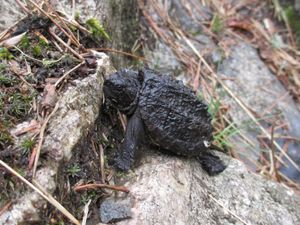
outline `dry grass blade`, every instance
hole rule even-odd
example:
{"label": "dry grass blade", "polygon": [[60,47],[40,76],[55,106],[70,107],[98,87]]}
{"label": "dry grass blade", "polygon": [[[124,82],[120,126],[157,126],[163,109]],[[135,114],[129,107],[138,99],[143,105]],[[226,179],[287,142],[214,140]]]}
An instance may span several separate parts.
{"label": "dry grass blade", "polygon": [[51,204],[61,212],[75,224],[78,225],[80,225],[80,222],[71,214],[57,201],[49,194],[42,191],[23,177],[17,172],[4,162],[1,160],[0,159],[0,164],[5,168],[11,173],[15,176],[17,177],[24,183],[36,192]]}
{"label": "dry grass blade", "polygon": [[53,22],[67,37],[72,40],[73,44],[74,43],[78,48],[80,44],[79,44],[77,40],[72,37],[73,34],[71,35],[62,28],[49,14],[40,7],[39,6],[38,4],[31,0],[27,0],[32,4],[41,12]]}
{"label": "dry grass blade", "polygon": [[49,31],[52,36],[66,48],[79,59],[81,60],[79,61],[84,61],[84,58],[78,53],[73,49],[66,43],[54,33],[55,32],[50,29]]}
{"label": "dry grass blade", "polygon": [[94,183],[96,184],[87,184],[74,187],[74,189],[73,190],[77,192],[77,191],[81,191],[85,190],[90,189],[105,188],[117,191],[119,191],[127,193],[131,192],[129,190],[129,189],[123,186],[116,186],[105,184],[100,184]]}
{"label": "dry grass blade", "polygon": [[62,76],[58,79],[54,85],[56,87],[65,79],[66,79],[67,76],[74,71],[84,64],[85,64],[85,61],[83,61],[77,65],[70,70],[68,71]]}
{"label": "dry grass blade", "polygon": [[35,159],[33,169],[33,177],[34,179],[35,175],[40,154],[42,145],[44,138],[44,133],[46,129],[47,123],[48,123],[50,119],[54,114],[57,110],[59,105],[59,103],[56,103],[55,107],[52,111],[47,117],[43,123],[43,124],[40,131],[38,147],[37,147]]}
{"label": "dry grass blade", "polygon": [[88,218],[89,206],[91,202],[91,198],[86,204],[84,207],[84,215],[82,221],[82,225],[86,225],[87,219]]}
{"label": "dry grass blade", "polygon": [[45,2],[48,7],[52,10],[55,15],[64,26],[64,28],[66,28],[69,33],[67,34],[70,36],[68,36],[73,43],[78,47],[80,46],[80,44],[76,37],[75,37],[73,33],[64,21],[53,8],[52,5],[47,2]]}
{"label": "dry grass blade", "polygon": [[4,205],[0,210],[0,216],[8,209],[11,207],[12,203],[12,201],[10,201]]}
{"label": "dry grass blade", "polygon": [[91,49],[86,49],[89,50],[93,50],[106,52],[110,52],[122,54],[130,57],[135,58],[139,60],[141,60],[145,62],[148,62],[148,60],[143,57],[135,55],[131,53],[125,52],[118,50],[107,48],[95,48]]}
{"label": "dry grass blade", "polygon": [[99,147],[100,151],[99,158],[100,164],[100,168],[101,182],[104,183],[106,178],[105,179],[105,174],[104,167],[105,169],[104,154],[104,150],[102,144],[100,144]]}
{"label": "dry grass blade", "polygon": [[225,210],[230,213],[230,214],[241,222],[246,225],[248,225],[248,223],[246,222],[240,217],[233,212],[228,208],[227,209],[224,205],[211,195],[209,194],[208,196],[215,202]]}

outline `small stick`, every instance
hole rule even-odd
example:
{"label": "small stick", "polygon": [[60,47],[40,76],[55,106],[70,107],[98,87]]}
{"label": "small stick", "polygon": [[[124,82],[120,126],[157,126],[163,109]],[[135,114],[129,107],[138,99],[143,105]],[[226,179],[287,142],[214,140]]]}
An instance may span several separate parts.
{"label": "small stick", "polygon": [[[280,177],[277,170],[276,165],[275,149],[274,148],[274,125],[272,125],[271,130],[271,147],[270,145],[271,151],[271,160],[272,158],[271,163],[272,161],[271,166],[273,166],[273,170],[275,174],[275,179],[276,177],[277,182],[280,182]],[[270,170],[271,172],[271,169]]]}
{"label": "small stick", "polygon": [[0,217],[10,206],[11,208],[12,202],[12,201],[10,201],[4,205],[0,210]]}
{"label": "small stick", "polygon": [[20,0],[16,0],[17,3],[22,9],[24,11],[28,14],[30,15],[31,13],[30,12],[21,1],[20,3]]}
{"label": "small stick", "polygon": [[75,45],[77,45],[78,48],[80,46],[76,43],[79,43],[75,40],[73,40],[73,37],[62,28],[50,15],[41,8],[40,8],[38,4],[37,4],[33,1],[31,0],[27,0],[32,4],[47,17],[63,32],[68,38],[72,40]]}
{"label": "small stick", "polygon": [[11,173],[15,176],[17,177],[24,183],[39,194],[42,197],[55,207],[61,212],[75,224],[78,225],[80,225],[80,222],[71,214],[57,201],[51,196],[53,198],[51,198],[44,193],[39,189],[23,177],[11,167],[1,160],[0,161],[0,165],[1,165],[5,168]]}
{"label": "small stick", "polygon": [[247,223],[240,217],[233,212],[228,208],[225,207],[222,203],[212,196],[213,195],[208,194],[208,196],[220,206],[225,210],[229,212],[230,214],[241,222],[246,225],[248,225],[248,223]]}
{"label": "small stick", "polygon": [[70,70],[68,71],[62,76],[58,79],[54,85],[56,88],[60,83],[60,82],[64,80],[69,74],[77,69],[82,65],[85,64],[85,61],[83,61],[77,65]]}
{"label": "small stick", "polygon": [[86,225],[87,219],[88,218],[89,206],[91,202],[91,198],[84,207],[84,215],[82,219],[82,225]]}
{"label": "small stick", "polygon": [[[78,48],[80,45],[80,44],[70,29],[58,14],[53,8],[52,5],[46,2],[45,2],[47,6],[51,9],[59,20],[65,27],[67,31],[68,31],[70,35],[69,40],[71,40],[72,42],[76,42],[74,43]],[[73,38],[70,38],[71,37]]]}
{"label": "small stick", "polygon": [[69,46],[60,38],[50,29],[49,30],[50,34],[59,42],[70,51],[78,58],[81,60],[79,61],[83,61],[84,59],[83,57]]}
{"label": "small stick", "polygon": [[105,167],[104,162],[104,150],[102,144],[99,145],[100,152],[99,156],[100,162],[100,170],[101,180],[103,184],[105,181],[105,176],[104,165]]}
{"label": "small stick", "polygon": [[13,30],[13,29],[18,23],[28,17],[26,16],[23,17],[8,28],[2,32],[0,34],[0,42],[6,37],[9,32]]}
{"label": "small stick", "polygon": [[74,191],[76,192],[88,189],[105,188],[117,191],[126,192],[124,193],[129,193],[130,191],[126,187],[122,186],[114,186],[106,184],[99,184],[93,183],[95,184],[87,184],[78,186],[73,188]]}
{"label": "small stick", "polygon": [[110,52],[117,53],[132,57],[133,58],[134,58],[147,62],[148,62],[150,61],[145,58],[140,56],[139,56],[126,52],[125,52],[118,50],[107,48],[95,48],[91,49],[86,49],[89,50],[93,50],[106,52]]}
{"label": "small stick", "polygon": [[34,179],[35,175],[39,158],[43,141],[44,137],[44,133],[48,122],[53,115],[57,110],[59,105],[60,104],[56,103],[55,107],[50,114],[45,120],[41,128],[39,137],[39,141],[36,152],[34,164],[33,169],[33,177]]}
{"label": "small stick", "polygon": [[34,178],[32,181],[32,182],[39,191],[45,196],[47,201],[48,201],[57,209],[68,218],[75,224],[77,225],[81,225],[79,221],[65,208],[50,194],[45,190],[44,189]]}

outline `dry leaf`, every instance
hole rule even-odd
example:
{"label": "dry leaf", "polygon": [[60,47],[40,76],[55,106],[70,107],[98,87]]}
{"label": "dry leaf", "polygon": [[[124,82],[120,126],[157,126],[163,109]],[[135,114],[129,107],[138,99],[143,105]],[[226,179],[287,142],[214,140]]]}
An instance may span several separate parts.
{"label": "dry leaf", "polygon": [[11,131],[11,134],[15,136],[18,136],[24,134],[28,132],[35,133],[37,133],[41,127],[41,124],[35,120],[31,120],[29,124],[27,123],[29,122],[24,123],[24,126],[19,126],[14,130]]}
{"label": "dry leaf", "polygon": [[20,76],[25,76],[23,75],[28,74],[28,70],[27,72],[28,67],[26,65],[26,69],[21,68],[19,63],[18,62],[14,60],[10,60],[9,64],[10,66],[11,71],[17,75]]}
{"label": "dry leaf", "polygon": [[5,46],[3,47],[9,48],[17,45],[21,40],[26,33],[27,32],[25,32],[21,34],[7,39],[1,42],[0,45],[1,46]]}
{"label": "dry leaf", "polygon": [[240,21],[236,20],[230,20],[232,21],[228,21],[228,25],[229,27],[238,29],[245,30],[252,33],[253,29],[252,23],[248,21],[244,20]]}
{"label": "dry leaf", "polygon": [[41,103],[43,109],[53,108],[55,105],[57,101],[57,95],[55,86],[52,84],[46,84],[45,89],[44,87],[43,99]]}

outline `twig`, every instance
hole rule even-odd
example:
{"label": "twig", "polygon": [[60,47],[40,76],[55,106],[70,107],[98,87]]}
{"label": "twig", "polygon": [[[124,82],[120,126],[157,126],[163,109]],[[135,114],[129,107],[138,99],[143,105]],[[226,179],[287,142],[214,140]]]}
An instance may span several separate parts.
{"label": "twig", "polygon": [[80,225],[80,222],[71,214],[57,201],[51,196],[51,198],[50,199],[50,195],[47,195],[44,193],[38,188],[31,183],[23,177],[11,167],[1,160],[0,161],[0,165],[1,165],[5,168],[11,173],[15,176],[17,177],[24,183],[28,186],[35,191],[46,200],[55,207],[61,212],[75,224],[78,225]]}
{"label": "twig", "polygon": [[76,192],[85,190],[89,189],[104,188],[122,192],[129,193],[130,191],[126,187],[122,186],[114,186],[106,184],[99,184],[96,183],[92,184],[87,184],[74,187],[73,190]]}
{"label": "twig", "polygon": [[125,133],[126,129],[126,117],[118,111],[118,114],[122,127]]}
{"label": "twig", "polygon": [[[281,135],[275,135],[274,133],[274,139],[284,139],[291,140],[295,141],[300,142],[300,138],[291,136]],[[259,138],[268,138],[264,135],[258,135]]]}
{"label": "twig", "polygon": [[65,208],[49,193],[34,179],[33,178],[32,182],[41,193],[45,196],[47,201],[49,202],[58,210],[64,215],[71,221],[75,224],[77,225],[81,225],[79,221]]}
{"label": "twig", "polygon": [[92,200],[91,199],[85,204],[84,209],[84,215],[82,221],[82,225],[86,225],[87,217],[88,219],[89,206]]}
{"label": "twig", "polygon": [[16,0],[17,4],[21,7],[23,11],[30,15],[31,13],[30,12],[25,6],[22,2],[19,1],[21,0]]}
{"label": "twig", "polygon": [[48,122],[50,119],[54,114],[57,110],[59,105],[59,103],[56,103],[55,107],[49,115],[45,120],[41,128],[39,136],[39,142],[37,147],[35,159],[33,169],[33,177],[34,179],[35,175],[40,154],[43,141],[44,137],[44,133]]}
{"label": "twig", "polygon": [[54,85],[56,88],[60,83],[60,82],[64,80],[68,75],[77,69],[82,65],[85,64],[85,61],[82,61],[82,62],[78,64],[74,67],[68,71],[62,76],[58,79]]}
{"label": "twig", "polygon": [[55,32],[51,30],[53,29],[49,29],[50,34],[59,42],[70,51],[78,58],[81,60],[79,61],[83,61],[84,59],[83,57],[69,46],[66,44],[68,43],[66,43],[54,33]]}
{"label": "twig", "polygon": [[0,216],[9,208],[11,207],[12,203],[12,201],[10,201],[4,205],[0,210]]}
{"label": "twig", "polygon": [[38,4],[37,4],[33,1],[31,0],[27,0],[32,4],[41,12],[53,22],[67,37],[72,40],[74,44],[78,47],[79,47],[79,45],[76,39],[74,40],[73,41],[73,37],[62,28],[50,15],[41,8],[40,8]]}
{"label": "twig", "polygon": [[20,21],[24,20],[27,16],[25,16],[23,17],[8,28],[2,32],[1,31],[0,38],[0,42],[2,41],[11,30],[13,30],[13,29]]}
{"label": "twig", "polygon": [[79,42],[70,29],[58,14],[53,8],[52,5],[47,2],[45,2],[46,4],[53,12],[59,20],[65,27],[69,33],[70,37],[68,35],[70,41],[71,40],[78,48],[80,45],[80,43]]}
{"label": "twig", "polygon": [[208,196],[220,206],[225,210],[229,212],[230,214],[241,222],[246,225],[248,225],[248,223],[246,222],[240,217],[233,212],[228,208],[225,207],[222,203],[212,196],[213,195],[208,194]]}
{"label": "twig", "polygon": [[140,56],[139,56],[126,52],[125,52],[118,50],[107,48],[95,48],[91,49],[86,49],[89,50],[93,50],[106,52],[110,52],[117,53],[132,57],[133,58],[134,58],[147,62],[148,62],[150,61],[145,58]]}
{"label": "twig", "polygon": [[100,170],[101,180],[103,184],[105,181],[105,175],[104,166],[105,168],[104,161],[104,150],[102,144],[99,144],[100,153],[99,156],[100,160],[99,158],[100,164]]}
{"label": "twig", "polygon": [[276,161],[274,145],[274,123],[271,128],[271,147],[270,145],[271,153],[271,158],[270,173],[272,176],[273,172],[275,173],[275,177],[278,182],[280,182],[280,178],[276,167]]}
{"label": "twig", "polygon": [[43,64],[43,61],[32,57],[23,52],[21,49],[16,46],[12,46],[23,55],[28,58],[32,60]]}

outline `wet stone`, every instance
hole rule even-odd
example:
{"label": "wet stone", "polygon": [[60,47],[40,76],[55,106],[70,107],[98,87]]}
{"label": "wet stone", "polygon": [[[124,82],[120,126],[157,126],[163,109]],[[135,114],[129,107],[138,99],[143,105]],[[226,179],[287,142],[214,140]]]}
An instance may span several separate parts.
{"label": "wet stone", "polygon": [[122,202],[122,203],[118,201],[118,202],[113,199],[105,199],[100,206],[99,211],[100,215],[100,219],[103,223],[116,222],[121,220],[128,219],[132,217],[131,208],[128,202]]}

